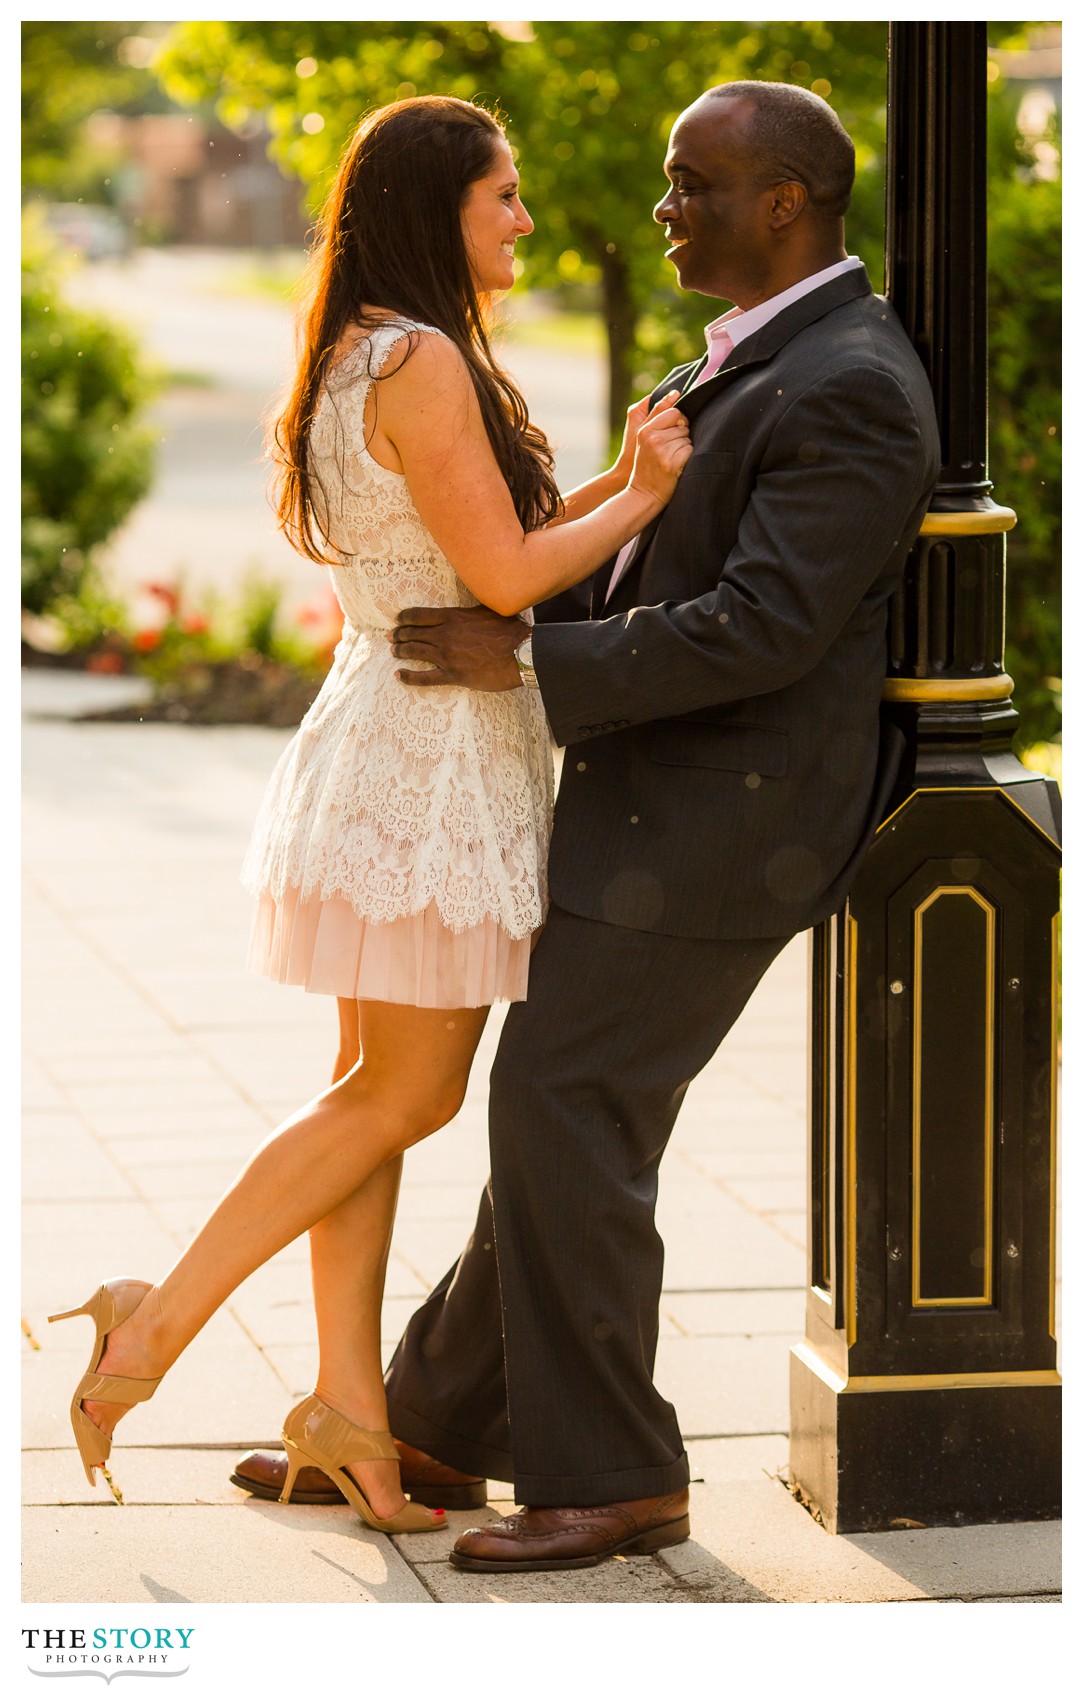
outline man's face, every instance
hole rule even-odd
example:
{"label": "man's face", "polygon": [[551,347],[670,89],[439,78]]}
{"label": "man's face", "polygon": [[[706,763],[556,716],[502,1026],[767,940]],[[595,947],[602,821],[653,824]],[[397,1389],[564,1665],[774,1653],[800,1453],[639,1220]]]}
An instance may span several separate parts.
{"label": "man's face", "polygon": [[763,297],[772,252],[769,216],[773,189],[758,186],[744,136],[750,112],[746,101],[717,99],[699,101],[679,118],[672,132],[664,167],[671,186],[654,209],[654,219],[665,226],[672,245],[665,256],[674,263],[681,288],[729,300],[747,309]]}

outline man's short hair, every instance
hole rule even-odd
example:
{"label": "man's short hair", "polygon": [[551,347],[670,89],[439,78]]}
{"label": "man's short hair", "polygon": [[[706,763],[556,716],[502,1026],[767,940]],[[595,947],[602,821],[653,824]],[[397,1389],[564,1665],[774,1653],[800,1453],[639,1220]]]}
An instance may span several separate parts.
{"label": "man's short hair", "polygon": [[798,85],[752,80],[725,83],[707,91],[707,99],[743,99],[754,109],[747,131],[747,144],[757,175],[766,187],[785,179],[798,180],[807,190],[811,209],[823,219],[842,217],[849,205],[854,178],[854,144],[832,108],[812,91]]}

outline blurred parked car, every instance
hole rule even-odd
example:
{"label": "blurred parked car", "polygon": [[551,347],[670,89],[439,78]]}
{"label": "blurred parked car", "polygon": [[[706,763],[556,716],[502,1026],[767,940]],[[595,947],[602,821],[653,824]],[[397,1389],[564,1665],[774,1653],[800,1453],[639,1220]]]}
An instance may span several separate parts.
{"label": "blurred parked car", "polygon": [[129,258],[134,246],[134,239],[130,228],[115,210],[105,206],[74,203],[50,203],[43,208],[43,221],[47,229],[65,246],[84,255],[89,260]]}

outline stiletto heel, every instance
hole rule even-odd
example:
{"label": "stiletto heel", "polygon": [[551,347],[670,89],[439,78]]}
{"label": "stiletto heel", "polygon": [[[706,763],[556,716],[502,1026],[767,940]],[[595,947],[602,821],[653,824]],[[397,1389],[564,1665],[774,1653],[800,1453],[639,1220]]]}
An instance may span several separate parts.
{"label": "stiletto heel", "polygon": [[337,1485],[353,1509],[370,1528],[387,1533],[424,1532],[448,1527],[444,1511],[433,1511],[408,1501],[401,1511],[388,1518],[377,1517],[354,1478],[348,1474],[345,1465],[381,1460],[398,1462],[398,1455],[390,1432],[362,1430],[312,1394],[289,1412],[281,1434],[288,1458],[287,1479],[279,1500],[288,1502],[296,1474],[304,1463],[316,1466]]}
{"label": "stiletto heel", "polygon": [[133,1313],[151,1288],[151,1284],[130,1279],[117,1279],[102,1285],[81,1307],[48,1316],[49,1323],[85,1314],[91,1317],[95,1325],[95,1337],[88,1368],[75,1390],[70,1410],[73,1433],[89,1483],[95,1485],[94,1468],[103,1467],[111,1453],[111,1439],[96,1426],[82,1409],[82,1400],[89,1399],[127,1404],[148,1400],[156,1389],[161,1378],[150,1380],[98,1373],[108,1334]]}
{"label": "stiletto heel", "polygon": [[289,1504],[294,1483],[297,1475],[304,1462],[303,1456],[297,1452],[293,1442],[283,1437],[287,1460],[287,1475],[279,1499],[279,1503]]}
{"label": "stiletto heel", "polygon": [[95,1302],[97,1294],[95,1298],[72,1310],[51,1315],[46,1319],[51,1323],[61,1320],[69,1319],[82,1314],[94,1315]]}

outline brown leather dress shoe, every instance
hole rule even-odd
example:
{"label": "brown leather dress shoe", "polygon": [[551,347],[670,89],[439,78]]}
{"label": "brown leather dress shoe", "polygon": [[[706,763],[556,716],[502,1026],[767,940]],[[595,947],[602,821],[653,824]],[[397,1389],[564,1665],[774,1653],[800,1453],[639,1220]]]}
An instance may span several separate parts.
{"label": "brown leather dress shoe", "polygon": [[648,1554],[683,1541],[689,1537],[688,1489],[668,1495],[591,1507],[553,1508],[527,1508],[484,1527],[468,1530],[456,1540],[449,1560],[455,1568],[474,1571],[520,1571],[569,1569],[592,1566],[617,1553]]}
{"label": "brown leather dress shoe", "polygon": [[[416,1503],[433,1508],[465,1510],[480,1508],[487,1500],[487,1482],[453,1470],[404,1443],[396,1442],[400,1455],[402,1490]],[[252,1450],[239,1460],[230,1478],[231,1482],[259,1498],[277,1501],[285,1483],[287,1464],[285,1452],[273,1450]],[[291,1495],[292,1504],[344,1505],[345,1498],[335,1484],[320,1470],[306,1464],[299,1470]]]}

